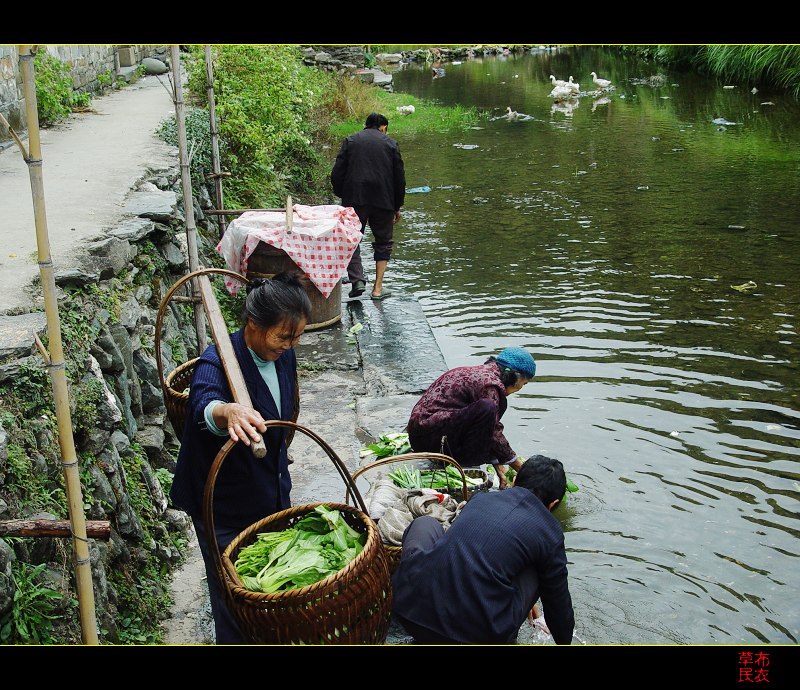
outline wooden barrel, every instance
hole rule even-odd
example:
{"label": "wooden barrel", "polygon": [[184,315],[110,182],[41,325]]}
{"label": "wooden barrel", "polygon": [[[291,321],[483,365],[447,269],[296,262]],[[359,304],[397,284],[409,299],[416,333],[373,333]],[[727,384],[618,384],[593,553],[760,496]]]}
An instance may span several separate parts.
{"label": "wooden barrel", "polygon": [[272,278],[275,274],[285,271],[298,271],[302,274],[301,281],[309,298],[312,308],[311,320],[306,326],[306,331],[312,331],[330,326],[341,321],[341,280],[339,280],[330,295],[326,299],[307,276],[285,252],[264,242],[259,242],[256,248],[249,257],[246,276],[249,280],[257,278]]}

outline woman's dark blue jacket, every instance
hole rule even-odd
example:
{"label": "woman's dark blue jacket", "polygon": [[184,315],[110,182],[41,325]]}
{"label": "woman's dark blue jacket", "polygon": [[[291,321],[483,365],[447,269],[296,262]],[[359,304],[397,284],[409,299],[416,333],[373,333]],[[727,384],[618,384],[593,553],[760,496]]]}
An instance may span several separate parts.
{"label": "woman's dark blue jacket", "polygon": [[[288,456],[286,442],[287,427],[269,428],[264,438],[267,449],[267,456],[258,460],[249,448],[240,442],[229,452],[216,479],[212,505],[215,525],[237,528],[241,531],[267,516],[290,507],[291,479],[288,470]],[[185,426],[170,495],[173,504],[195,518],[203,519],[203,496],[207,477],[214,459],[229,437],[213,435],[206,427],[204,413],[206,405],[213,400],[234,401],[224,369],[215,345],[210,345],[197,362],[190,386]],[[244,341],[243,328],[231,335],[231,341],[254,408],[267,420],[292,420],[296,379],[296,356],[293,348],[284,352],[275,363],[281,396],[281,411],[277,407]]]}

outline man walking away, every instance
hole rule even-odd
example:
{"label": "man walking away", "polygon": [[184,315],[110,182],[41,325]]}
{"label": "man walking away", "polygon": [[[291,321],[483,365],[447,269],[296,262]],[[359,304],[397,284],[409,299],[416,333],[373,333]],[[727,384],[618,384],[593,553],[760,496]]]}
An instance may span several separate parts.
{"label": "man walking away", "polygon": [[[375,239],[372,244],[375,264],[375,279],[371,294],[372,300],[382,300],[389,296],[389,291],[383,289],[383,280],[393,246],[393,227],[400,219],[400,212],[405,196],[405,175],[404,164],[396,141],[386,134],[390,122],[383,114],[371,113],[366,119],[364,129],[345,138],[342,143],[331,172],[331,182],[335,194],[341,197],[342,205],[354,209],[362,224],[361,230],[365,235],[368,224]],[[366,290],[366,280],[359,245],[352,256],[347,271],[352,288],[348,294],[352,298],[360,296]]]}

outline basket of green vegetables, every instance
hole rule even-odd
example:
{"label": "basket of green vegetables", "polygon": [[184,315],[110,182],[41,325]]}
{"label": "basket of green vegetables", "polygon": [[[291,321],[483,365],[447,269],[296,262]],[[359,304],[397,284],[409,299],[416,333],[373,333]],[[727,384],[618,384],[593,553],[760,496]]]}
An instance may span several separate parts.
{"label": "basket of green vegetables", "polygon": [[[410,485],[423,477],[422,473],[434,470],[447,470],[449,474],[441,476],[443,488],[448,488],[447,492],[439,488],[435,489],[441,493],[450,493],[458,500],[468,500],[471,494],[470,484],[473,480],[468,478],[464,470],[456,460],[449,456],[437,453],[419,453],[411,452],[382,458],[367,464],[358,469],[352,475],[353,483],[366,472],[387,465],[402,463],[396,470],[387,474],[389,478],[399,470],[401,477],[405,477]],[[383,543],[383,547],[388,556],[390,570],[393,572],[399,562],[401,554],[401,547],[396,545]],[[353,495],[348,487],[344,502],[349,504]],[[416,485],[401,488],[423,488],[423,486]],[[419,478],[415,473],[420,472]]]}
{"label": "basket of green vegetables", "polygon": [[421,469],[408,464],[403,464],[387,475],[398,487],[411,489],[418,488],[430,488],[445,494],[463,494],[463,481],[466,481],[467,491],[471,494],[475,492],[488,490],[492,485],[487,472],[479,468],[460,468],[461,472],[452,465],[446,465],[440,468]]}
{"label": "basket of green vegetables", "polygon": [[369,517],[365,503],[345,465],[327,443],[309,429],[292,422],[275,420],[266,422],[267,426],[283,426],[307,435],[320,445],[336,467],[356,505],[317,503],[295,506],[266,517],[240,532],[220,554],[213,523],[213,497],[214,485],[221,466],[234,444],[229,440],[214,460],[205,486],[204,519],[212,553],[228,604],[243,633],[255,644],[381,644],[386,640],[391,614],[390,561],[375,522]]}

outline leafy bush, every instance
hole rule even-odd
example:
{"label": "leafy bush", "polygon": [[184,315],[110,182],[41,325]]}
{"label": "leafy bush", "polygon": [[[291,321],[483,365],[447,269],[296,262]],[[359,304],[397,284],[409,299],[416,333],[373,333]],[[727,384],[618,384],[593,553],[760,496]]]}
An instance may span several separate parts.
{"label": "leafy bush", "polygon": [[[189,167],[193,190],[197,193],[202,186],[206,184],[205,175],[213,171],[213,157],[209,114],[207,110],[197,107],[188,107],[185,111],[185,118],[186,142],[189,158]],[[177,147],[179,145],[176,118],[174,113],[162,123],[157,133],[166,143]],[[207,188],[210,194],[213,190],[213,185]]]}
{"label": "leafy bush", "polygon": [[91,95],[87,92],[77,92],[73,90],[73,81],[69,66],[65,63],[43,50],[38,50],[34,58],[34,78],[37,102],[37,113],[40,126],[45,127],[52,125],[65,118],[73,111],[85,109],[91,104]]}
{"label": "leafy bush", "polygon": [[0,644],[45,644],[51,642],[51,633],[54,619],[56,619],[57,601],[64,597],[61,593],[38,584],[38,577],[46,565],[42,564],[33,567],[23,562],[16,562],[12,567],[12,576],[15,586],[13,606],[0,621]]}
{"label": "leafy bush", "polygon": [[330,80],[325,95],[325,100],[327,107],[335,119],[342,121],[355,120],[362,124],[371,112],[380,112],[381,110],[378,94],[379,89],[358,78],[354,79],[347,75],[337,75]]}
{"label": "leafy bush", "polygon": [[[288,193],[297,198],[316,196],[329,174],[329,166],[315,142],[326,135],[327,120],[314,110],[328,81],[321,71],[303,65],[297,47],[288,45],[219,45],[213,47],[215,109],[218,123],[222,169],[231,172],[225,187],[226,206],[230,208],[265,207],[282,207]],[[194,46],[185,55],[189,91],[197,98],[206,94],[206,69],[203,49]],[[303,202],[312,203],[314,199],[304,198]]]}
{"label": "leafy bush", "polygon": [[41,126],[51,125],[66,117],[71,113],[74,100],[73,83],[68,65],[45,51],[41,50],[36,52],[34,60],[34,78],[36,91],[38,119]]}

